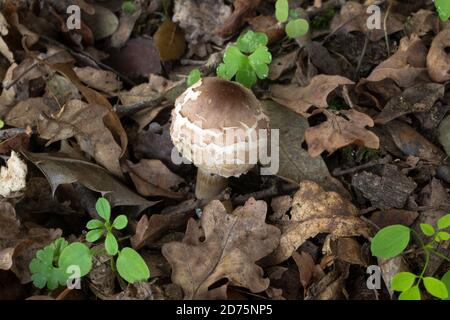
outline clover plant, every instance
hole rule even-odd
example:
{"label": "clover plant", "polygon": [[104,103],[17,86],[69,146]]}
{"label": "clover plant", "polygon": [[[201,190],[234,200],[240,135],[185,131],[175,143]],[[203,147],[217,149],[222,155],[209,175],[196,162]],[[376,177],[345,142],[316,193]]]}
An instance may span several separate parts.
{"label": "clover plant", "polygon": [[288,0],[277,0],[275,7],[275,17],[279,23],[285,24],[285,31],[288,37],[292,38],[296,38],[304,35],[308,32],[309,28],[309,24],[307,20],[298,17],[298,13],[294,10],[290,10]]}

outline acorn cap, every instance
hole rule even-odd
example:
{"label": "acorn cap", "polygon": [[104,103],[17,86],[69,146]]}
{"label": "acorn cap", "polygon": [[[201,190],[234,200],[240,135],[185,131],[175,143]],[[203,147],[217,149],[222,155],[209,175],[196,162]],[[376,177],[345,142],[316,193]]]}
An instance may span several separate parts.
{"label": "acorn cap", "polygon": [[[238,176],[250,170],[256,163],[258,155],[258,148],[265,148],[267,144],[269,124],[269,119],[263,112],[261,104],[251,91],[238,83],[212,77],[208,77],[200,80],[177,98],[172,114],[171,135],[174,145],[183,156],[192,162],[205,173],[215,174],[223,177]],[[266,129],[265,137],[260,136],[260,129]]]}

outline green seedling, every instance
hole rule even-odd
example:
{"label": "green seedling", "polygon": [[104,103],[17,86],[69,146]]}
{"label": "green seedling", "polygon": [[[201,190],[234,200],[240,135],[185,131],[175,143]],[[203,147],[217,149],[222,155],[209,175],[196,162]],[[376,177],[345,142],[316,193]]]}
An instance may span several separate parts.
{"label": "green seedling", "polygon": [[251,31],[247,31],[245,34],[240,36],[235,44],[228,46],[224,54],[223,63],[220,64],[217,69],[217,75],[222,78],[228,80],[235,78],[236,81],[249,88],[250,88],[256,83],[258,78],[263,79],[267,78],[269,71],[269,65],[272,60],[272,56],[267,47],[268,39],[267,34]]}
{"label": "green seedling", "polygon": [[75,275],[81,277],[89,273],[92,267],[92,256],[88,247],[80,242],[76,242],[69,245],[65,239],[59,238],[36,253],[36,257],[32,260],[29,266],[33,283],[36,287],[41,289],[46,286],[50,290],[54,290],[60,285],[66,284],[73,271],[73,267],[78,267],[79,272]]}
{"label": "green seedling", "polygon": [[434,0],[436,9],[438,13],[441,20],[445,22],[450,18],[450,1],[448,0]]}
{"label": "green seedling", "polygon": [[298,13],[294,10],[290,10],[288,0],[277,0],[275,7],[275,16],[278,22],[285,25],[285,31],[288,37],[292,38],[296,38],[300,37],[304,35],[308,32],[309,28],[309,24],[307,20],[298,17]]}
{"label": "green seedling", "polygon": [[4,121],[0,119],[0,128],[1,130],[4,126]]}
{"label": "green seedling", "polygon": [[[104,247],[108,255],[113,257],[117,255],[117,259],[115,265],[120,276],[128,282],[133,283],[147,280],[150,276],[149,270],[144,260],[136,251],[131,248],[126,247],[121,250],[120,251],[118,241],[113,232],[115,230],[122,230],[128,225],[128,218],[124,215],[119,215],[111,222],[111,206],[106,198],[99,198],[96,204],[96,209],[98,214],[103,220],[94,219],[87,222],[87,227],[90,231],[86,234],[86,241],[93,243],[104,237]],[[114,265],[114,261],[112,258],[111,263],[112,268],[115,269]]]}
{"label": "green seedling", "polygon": [[[450,240],[450,233],[446,231],[450,226],[450,213],[438,219],[436,227],[426,223],[420,224],[422,235],[418,234],[414,229],[401,225],[392,225],[379,230],[373,239],[371,245],[371,251],[374,256],[382,258],[392,258],[397,256],[404,252],[410,242],[412,233],[416,236],[420,244],[422,250],[425,256],[425,263],[423,269],[419,275],[409,272],[400,272],[393,277],[391,284],[391,288],[395,291],[400,291],[399,300],[420,300],[422,296],[420,286],[422,282],[426,291],[434,297],[445,300],[449,300],[450,284],[450,271],[445,274],[440,280],[430,276],[425,276],[429,263],[431,254],[434,254],[447,261],[450,261],[450,259],[434,250],[435,246],[441,242]],[[423,235],[432,241],[424,243]]]}
{"label": "green seedling", "polygon": [[186,81],[188,87],[192,86],[193,85],[198,82],[201,78],[201,72],[198,70],[200,69],[195,69],[190,72]]}
{"label": "green seedling", "polygon": [[132,13],[136,11],[136,7],[132,1],[124,1],[121,8],[124,13]]}

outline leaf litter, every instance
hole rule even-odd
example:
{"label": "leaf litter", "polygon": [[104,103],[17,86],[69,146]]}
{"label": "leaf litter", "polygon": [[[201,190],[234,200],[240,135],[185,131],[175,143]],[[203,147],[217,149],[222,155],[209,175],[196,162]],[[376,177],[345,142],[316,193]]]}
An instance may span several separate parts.
{"label": "leaf litter", "polygon": [[[369,30],[367,8],[373,1],[303,1],[292,11],[311,20],[307,36],[290,40],[276,19],[273,2],[254,0],[216,1],[133,1],[132,9],[124,9],[123,1],[79,1],[82,28],[70,31],[66,24],[66,9],[73,1],[47,1],[31,9],[26,2],[5,1],[0,8],[0,76],[3,84],[0,99],[0,270],[0,286],[12,289],[0,297],[35,300],[80,298],[92,299],[395,299],[390,283],[397,272],[420,269],[425,262],[418,258],[415,242],[403,257],[386,260],[371,257],[367,247],[378,228],[398,224],[418,229],[421,223],[433,224],[450,210],[450,164],[449,85],[450,75],[449,28],[425,0],[409,4],[381,5],[381,29]],[[272,60],[266,78],[252,88],[269,118],[272,129],[279,129],[279,169],[276,175],[260,176],[257,167],[241,177],[230,179],[229,188],[212,200],[195,199],[195,167],[189,163],[175,164],[172,160],[173,145],[169,132],[175,99],[184,91],[190,71],[198,69],[202,77],[214,76],[226,48],[248,29],[267,34]],[[121,232],[128,244],[142,255],[151,272],[150,280],[126,286],[109,268],[108,256],[97,256],[85,289],[63,294],[32,288],[29,264],[38,251],[63,235],[70,242],[84,240],[83,223],[95,214],[95,199],[106,196],[115,211],[128,216],[129,226]],[[379,264],[385,284],[377,294],[365,287],[367,265]],[[448,243],[438,248],[441,255],[430,260],[429,275],[441,276],[450,265],[442,256],[449,256]]]}

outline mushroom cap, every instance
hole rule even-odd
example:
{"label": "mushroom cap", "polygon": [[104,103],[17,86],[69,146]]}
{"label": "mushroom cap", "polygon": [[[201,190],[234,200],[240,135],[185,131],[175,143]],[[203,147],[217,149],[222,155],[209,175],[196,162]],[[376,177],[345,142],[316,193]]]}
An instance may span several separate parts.
{"label": "mushroom cap", "polygon": [[249,89],[237,83],[213,77],[208,77],[200,80],[177,98],[172,115],[172,122],[170,130],[173,143],[180,153],[199,168],[208,173],[219,175],[223,177],[238,176],[248,171],[256,164],[259,148],[266,148],[269,137],[269,119],[264,113],[260,102]]}

